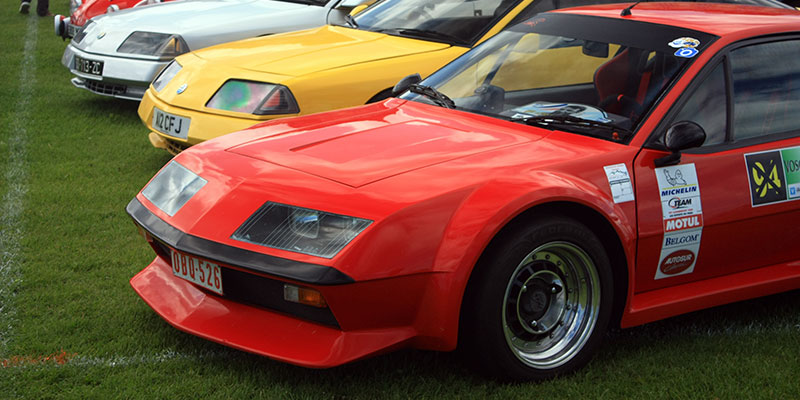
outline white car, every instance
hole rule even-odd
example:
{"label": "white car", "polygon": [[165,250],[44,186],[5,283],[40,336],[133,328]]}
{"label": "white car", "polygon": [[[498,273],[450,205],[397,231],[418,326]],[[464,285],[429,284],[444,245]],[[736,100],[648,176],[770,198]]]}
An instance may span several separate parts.
{"label": "white car", "polygon": [[147,7],[127,9],[93,18],[77,33],[66,48],[61,61],[75,76],[70,80],[75,86],[97,94],[132,100],[140,100],[154,77],[171,60],[181,54],[212,45],[246,38],[315,27],[327,24],[345,24],[350,11],[358,5],[374,2],[367,0],[188,0],[157,4]]}

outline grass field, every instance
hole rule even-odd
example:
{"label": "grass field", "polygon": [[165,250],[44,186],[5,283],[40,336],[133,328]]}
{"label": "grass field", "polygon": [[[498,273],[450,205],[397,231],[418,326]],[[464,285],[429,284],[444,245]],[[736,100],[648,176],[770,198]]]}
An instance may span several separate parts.
{"label": "grass field", "polygon": [[[499,384],[472,373],[456,354],[402,351],[330,370],[302,369],[230,349],[184,334],[165,323],[134,294],[127,281],[154,257],[124,212],[125,205],[170,157],[149,145],[134,103],[99,97],[71,87],[67,70],[59,64],[65,43],[52,34],[52,19],[18,15],[16,0],[2,8],[0,67],[5,75],[0,90],[0,347],[0,399],[95,398],[303,398],[316,399],[429,398],[702,398],[707,399],[800,398],[800,290],[687,315],[607,335],[605,346],[589,366],[574,375],[538,384]],[[65,0],[51,3],[52,12],[67,13]]]}

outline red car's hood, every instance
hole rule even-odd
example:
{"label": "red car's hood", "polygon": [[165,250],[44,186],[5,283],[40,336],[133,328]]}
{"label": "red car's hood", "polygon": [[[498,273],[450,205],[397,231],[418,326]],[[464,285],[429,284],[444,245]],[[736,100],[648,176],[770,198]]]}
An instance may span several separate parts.
{"label": "red car's hood", "polygon": [[275,134],[230,147],[227,151],[301,171],[354,187],[358,187],[395,175],[479,153],[540,139],[541,135],[520,133],[510,128],[504,129],[495,124],[490,124],[482,117],[465,113],[458,118],[444,121],[426,113],[424,108],[409,103],[401,113],[391,109],[370,115],[330,122],[322,126],[286,128]]}

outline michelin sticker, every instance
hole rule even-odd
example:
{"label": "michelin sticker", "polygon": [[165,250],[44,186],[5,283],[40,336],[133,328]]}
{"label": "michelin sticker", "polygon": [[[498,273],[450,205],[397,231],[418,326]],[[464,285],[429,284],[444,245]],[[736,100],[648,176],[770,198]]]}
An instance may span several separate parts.
{"label": "michelin sticker", "polygon": [[655,169],[662,209],[664,235],[659,262],[654,279],[660,279],[680,275],[692,273],[694,269],[700,246],[703,222],[701,199],[698,181],[694,164],[685,164]]}
{"label": "michelin sticker", "polygon": [[635,200],[630,177],[626,165],[623,163],[613,165],[603,166],[609,183],[613,199],[615,203],[620,203]]}
{"label": "michelin sticker", "polygon": [[800,199],[800,146],[757,153],[744,154],[750,188],[751,204],[754,207],[792,200]]}
{"label": "michelin sticker", "polygon": [[695,48],[700,45],[700,41],[694,38],[688,37],[682,37],[674,40],[668,44],[669,46],[677,49],[674,55],[678,57],[687,58],[691,58],[698,54],[698,50]]}

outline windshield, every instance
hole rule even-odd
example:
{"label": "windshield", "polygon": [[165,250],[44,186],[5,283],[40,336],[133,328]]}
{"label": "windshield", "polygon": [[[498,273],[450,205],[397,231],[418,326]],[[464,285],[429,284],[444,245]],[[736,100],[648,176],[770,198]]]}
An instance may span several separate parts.
{"label": "windshield", "polygon": [[433,2],[429,0],[385,0],[364,11],[354,18],[359,29],[374,31],[396,35],[442,41],[457,45],[471,46],[475,42],[498,20],[520,0],[446,0]]}
{"label": "windshield", "polygon": [[505,31],[474,49],[424,80],[420,85],[428,90],[415,90],[404,93],[401,98],[440,105],[454,104],[457,109],[530,124],[624,141],[675,78],[716,37],[700,32],[634,21],[576,15],[544,13],[534,17]]}

